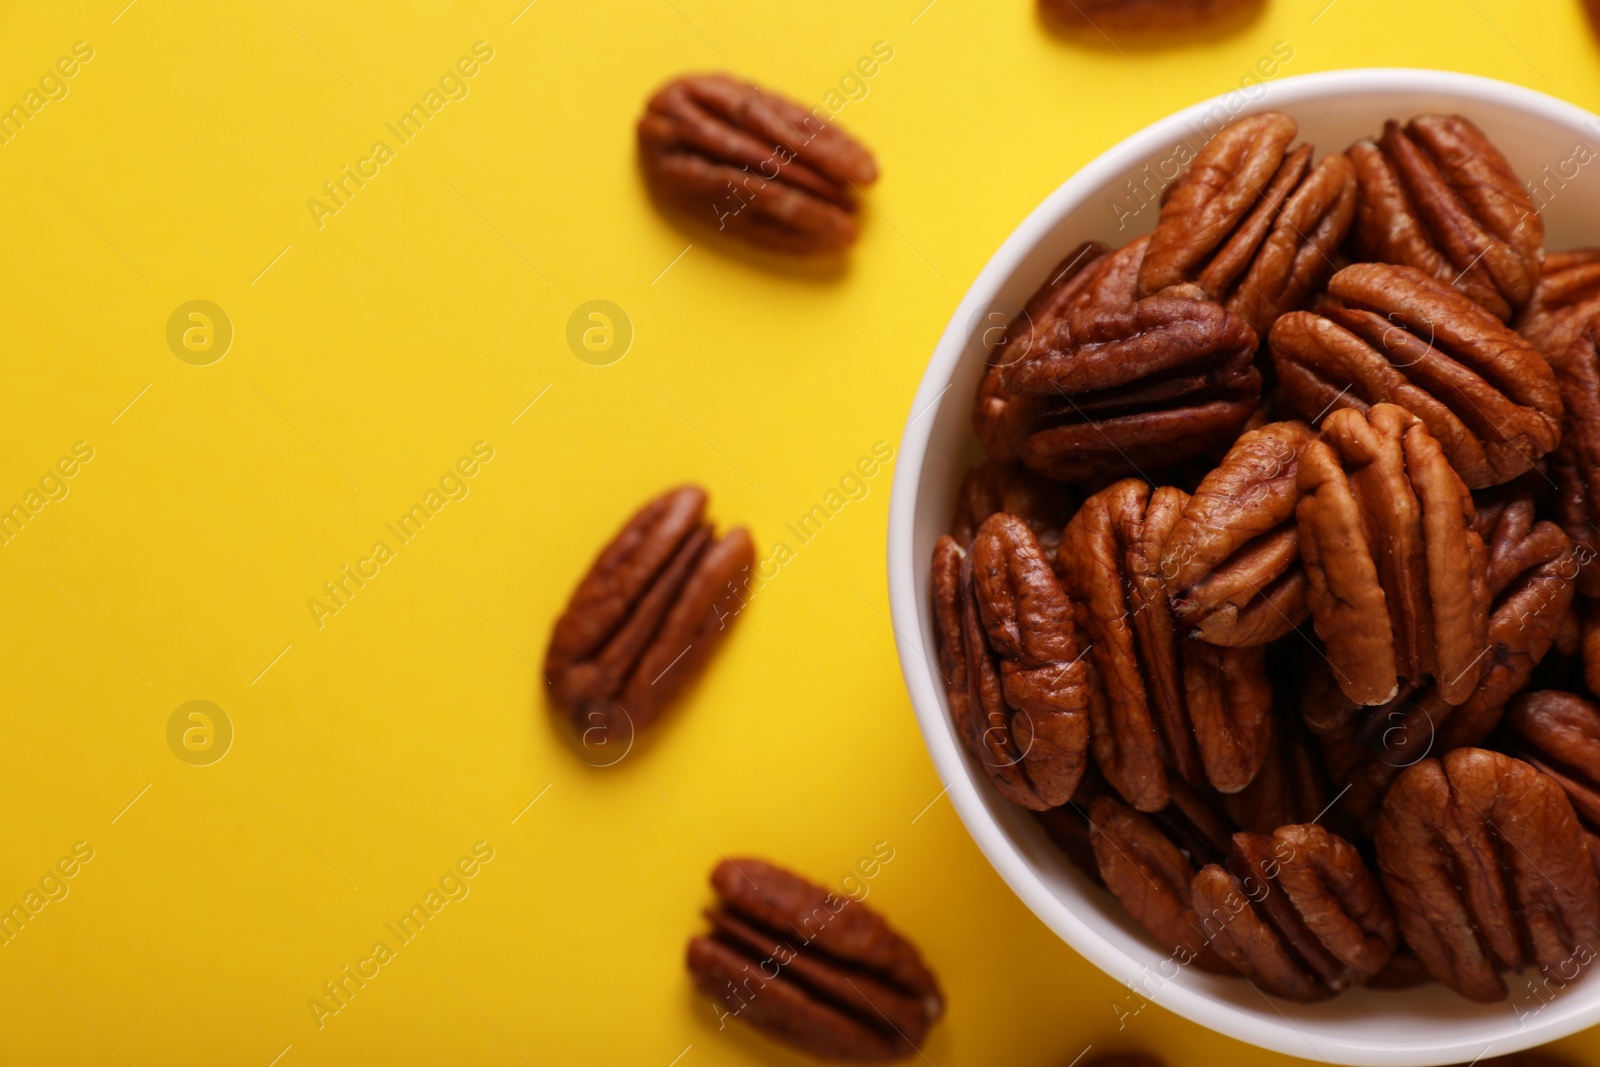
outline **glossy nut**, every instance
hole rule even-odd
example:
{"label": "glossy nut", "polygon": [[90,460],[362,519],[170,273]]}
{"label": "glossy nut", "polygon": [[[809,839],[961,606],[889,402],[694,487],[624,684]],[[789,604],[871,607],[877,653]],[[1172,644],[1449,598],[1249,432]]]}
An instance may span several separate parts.
{"label": "glossy nut", "polygon": [[584,737],[627,738],[651,724],[700,672],[741,612],[755,549],[747,531],[739,526],[718,539],[703,517],[707,494],[695,485],[670,491],[644,505],[601,551],[554,626],[543,669],[553,702]]}
{"label": "glossy nut", "polygon": [[1346,151],[1355,166],[1361,197],[1354,237],[1358,258],[1414,267],[1455,288],[1504,322],[1528,302],[1540,274],[1544,229],[1539,211],[1505,157],[1471,121],[1459,115],[1423,115],[1404,125],[1390,120],[1378,141],[1360,140]]}
{"label": "glossy nut", "polygon": [[913,945],[860,900],[832,893],[784,869],[756,858],[734,858],[717,865],[710,878],[720,906],[705,913],[712,931],[689,941],[687,966],[698,991],[717,1002],[719,1019],[742,1018],[778,1041],[818,1058],[855,1062],[885,1062],[917,1055],[930,1027],[944,1013],[940,987]]}
{"label": "glossy nut", "polygon": [[858,186],[872,184],[878,169],[869,151],[836,127],[827,124],[801,106],[746,82],[719,73],[678,78],[653,95],[638,126],[638,143],[646,181],[656,196],[696,221],[763,248],[790,254],[836,253],[852,245],[858,233]]}
{"label": "glossy nut", "polygon": [[1501,484],[1531,469],[1559,440],[1563,404],[1547,359],[1513,331],[1452,289],[1415,269],[1375,264],[1355,264],[1334,275],[1327,292],[1335,299],[1312,312],[1291,312],[1276,321],[1269,340],[1284,397],[1295,411],[1312,420],[1335,410],[1390,402],[1406,408],[1423,421],[1464,481],[1472,488]]}

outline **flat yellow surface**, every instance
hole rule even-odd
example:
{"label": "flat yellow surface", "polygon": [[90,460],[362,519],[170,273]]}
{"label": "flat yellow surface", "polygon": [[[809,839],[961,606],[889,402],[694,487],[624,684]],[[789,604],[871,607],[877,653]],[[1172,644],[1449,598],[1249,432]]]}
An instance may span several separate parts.
{"label": "flat yellow surface", "polygon": [[[536,673],[552,620],[600,541],[649,493],[687,479],[707,485],[718,521],[748,523],[764,553],[877,442],[895,443],[934,338],[984,260],[1040,198],[1107,146],[1175,108],[1230,88],[1281,40],[1293,51],[1280,75],[1372,64],[1474,70],[1600,107],[1600,54],[1576,0],[1272,0],[1259,21],[1203,45],[1119,52],[1050,36],[1025,0],[771,0],[565,0],[317,5],[306,0],[98,0],[7,6],[0,19],[0,101],[39,106],[0,151],[5,227],[0,506],[25,508],[0,549],[5,727],[0,752],[0,905],[38,908],[0,950],[0,1062],[112,1064],[716,1064],[801,1062],[738,1025],[722,1031],[684,978],[682,956],[720,853],[761,853],[831,883],[887,843],[869,899],[915,938],[947,987],[950,1012],[925,1049],[931,1064],[1066,1065],[1086,1047],[1156,1049],[1176,1064],[1275,1060],[1151,1007],[1118,1025],[1118,987],[1060,943],[1013,898],[963,832],[924,753],[897,670],[883,574],[890,463],[754,599],[712,671],[651,739],[605,772],[582,765],[550,726]],[[674,73],[729,68],[816,105],[881,41],[893,54],[837,116],[875,151],[882,169],[860,244],[840,272],[785,270],[711,247],[659,216],[641,191],[632,128],[647,93]],[[580,361],[565,341],[570,314],[596,298],[619,305],[633,326],[631,349],[608,367]],[[444,80],[445,103],[407,143],[386,130],[466,58],[473,75]],[[454,896],[408,944],[386,928],[442,882]],[[234,334],[222,359],[202,320],[168,319],[194,299],[220,307]],[[348,966],[377,972],[334,1013],[307,1006]],[[433,492],[440,507],[408,543],[386,528]],[[349,567],[371,576],[339,605],[323,591]],[[370,175],[337,205],[322,190],[349,167]],[[196,699],[216,707],[204,721],[173,712]],[[1566,1047],[1600,1059],[1600,1036]]]}

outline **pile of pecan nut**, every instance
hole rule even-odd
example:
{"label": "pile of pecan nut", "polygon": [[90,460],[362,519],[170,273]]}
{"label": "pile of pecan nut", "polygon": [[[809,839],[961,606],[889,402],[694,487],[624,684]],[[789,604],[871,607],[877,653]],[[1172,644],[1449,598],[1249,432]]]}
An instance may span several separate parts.
{"label": "pile of pecan nut", "polygon": [[1243,117],[1211,140],[1165,197],[1154,232],[1115,250],[1091,242],[1070,252],[991,348],[972,414],[986,460],[969,473],[931,565],[939,662],[956,731],[1002,796],[1033,811],[1070,858],[1114,895],[1178,965],[1243,976],[1271,995],[1312,1002],[1357,985],[1396,989],[1433,979],[1478,1002],[1507,997],[1506,974],[1538,968],[1547,983],[1576,980],[1600,946],[1600,665],[1600,249],[1546,254],[1541,216],[1505,157],[1467,117],[1424,114],[1319,159],[1286,114]]}

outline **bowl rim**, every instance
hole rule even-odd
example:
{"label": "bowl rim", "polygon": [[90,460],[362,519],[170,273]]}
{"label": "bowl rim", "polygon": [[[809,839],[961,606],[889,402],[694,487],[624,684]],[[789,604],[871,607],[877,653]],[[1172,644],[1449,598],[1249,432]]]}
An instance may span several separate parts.
{"label": "bowl rim", "polygon": [[[1050,930],[1115,981],[1131,984],[1145,967],[1110,941],[1094,923],[1057,898],[987,808],[978,791],[993,788],[974,774],[926,667],[924,618],[915,555],[916,513],[936,414],[946,402],[968,405],[968,396],[947,397],[979,316],[1037,246],[1048,238],[1067,215],[1131,164],[1171,144],[1173,134],[1239,94],[1237,88],[1171,113],[1101,152],[1061,184],[1021,221],[979,272],[942,331],[914,397],[901,437],[891,492],[887,538],[889,603],[901,671],[930,757],[967,832],[1008,886]],[[1266,110],[1291,110],[1298,103],[1318,97],[1382,93],[1429,93],[1520,110],[1564,127],[1600,122],[1595,113],[1531,88],[1467,73],[1407,68],[1358,68],[1287,76],[1264,83],[1265,93],[1229,110],[1235,119]],[[1179,982],[1140,988],[1140,995],[1191,1021],[1235,1039],[1291,1056],[1305,1057],[1309,1040],[1286,1015],[1280,1021],[1252,1016]],[[1485,1053],[1481,1039],[1430,1039],[1400,1044],[1361,1038],[1358,1018],[1338,1038],[1319,1033],[1315,1053],[1353,1065],[1431,1065],[1470,1060]],[[1599,996],[1587,1010],[1553,1015],[1511,1030],[1492,1047],[1498,1055],[1555,1040],[1600,1021]]]}

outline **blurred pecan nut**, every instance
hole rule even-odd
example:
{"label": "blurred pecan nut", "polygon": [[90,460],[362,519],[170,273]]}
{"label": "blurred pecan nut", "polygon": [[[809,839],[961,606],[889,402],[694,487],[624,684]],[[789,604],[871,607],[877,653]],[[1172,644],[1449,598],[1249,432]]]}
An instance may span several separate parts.
{"label": "blurred pecan nut", "polygon": [[1592,831],[1600,829],[1600,707],[1591,700],[1555,689],[1520,694],[1507,707],[1506,722],[1516,740],[1515,753],[1561,785],[1581,822]]}
{"label": "blurred pecan nut", "polygon": [[1379,140],[1361,140],[1347,149],[1360,187],[1360,205],[1354,231],[1358,258],[1414,267],[1455,288],[1504,322],[1527,303],[1540,276],[1544,234],[1541,215],[1507,160],[1476,125],[1460,115],[1423,115],[1404,125],[1389,120]]}
{"label": "blurred pecan nut", "polygon": [[1107,795],[1096,799],[1089,813],[1093,847],[1104,883],[1129,913],[1152,936],[1161,950],[1170,953],[1181,966],[1194,962],[1203,969],[1218,972],[1229,968],[1212,950],[1201,931],[1192,900],[1193,864],[1150,818]]}
{"label": "blurred pecan nut", "polygon": [[1544,258],[1541,276],[1527,305],[1515,321],[1516,330],[1554,364],[1560,359],[1600,312],[1600,248],[1587,248],[1564,253],[1548,253]]}
{"label": "blurred pecan nut", "polygon": [[1580,627],[1580,654],[1582,660],[1585,686],[1593,693],[1600,692],[1600,601],[1586,599],[1579,613]]}
{"label": "blurred pecan nut", "polygon": [[1327,302],[1315,312],[1291,312],[1278,320],[1269,337],[1283,395],[1295,410],[1311,420],[1337,408],[1361,408],[1382,402],[1401,405],[1421,419],[1470,488],[1501,484],[1531,469],[1535,461],[1555,447],[1561,436],[1562,400],[1547,359],[1513,331],[1449,287],[1412,268],[1362,262],[1343,269],[1330,280],[1328,292],[1337,302]]}
{"label": "blurred pecan nut", "polygon": [[1600,519],[1600,355],[1597,351],[1597,322],[1582,330],[1560,359],[1553,362],[1565,410],[1564,436],[1549,462],[1549,474],[1556,487],[1555,515],[1573,542],[1579,560],[1579,587],[1586,596],[1600,596],[1600,530],[1596,530]]}
{"label": "blurred pecan nut", "polygon": [[657,196],[702,222],[758,246],[786,253],[804,254],[840,252],[856,240],[858,205],[855,187],[874,182],[878,167],[867,150],[843,132],[781,96],[719,73],[678,78],[652,96],[637,131],[645,177]]}
{"label": "blurred pecan nut", "polygon": [[1002,375],[1005,390],[1016,399],[1008,417],[1013,446],[1024,463],[1045,476],[1068,482],[1086,482],[1162,468],[1229,445],[1259,404],[1261,379],[1252,361],[1258,338],[1246,321],[1215,302],[1167,295],[1136,298],[1137,272],[1147,239],[1141,238],[1090,266],[1064,313],[1048,333],[1035,331],[1031,352],[1006,366]]}
{"label": "blurred pecan nut", "polygon": [[710,877],[721,907],[705,912],[713,930],[689,941],[687,967],[698,990],[719,1003],[719,1021],[734,1016],[755,1025],[773,1038],[818,1058],[858,1062],[884,1062],[916,1055],[931,1025],[943,1014],[940,988],[913,945],[861,901],[834,894],[784,869],[757,859],[737,858],[719,864]]}
{"label": "blurred pecan nut", "polygon": [[1158,811],[1170,800],[1168,770],[1190,785],[1209,785],[1226,794],[1240,791],[1256,777],[1272,746],[1271,697],[1261,648],[1223,648],[1181,638],[1161,574],[1161,550],[1187,501],[1187,495],[1172,486],[1153,490],[1139,479],[1125,479],[1090,497],[1066,527],[1059,554],[1081,630],[1088,641],[1090,743],[1096,764],[1109,783],[1137,810]]}
{"label": "blurred pecan nut", "polygon": [[1157,38],[1187,33],[1226,23],[1260,7],[1263,0],[1040,0],[1041,9],[1065,28],[1122,38]]}
{"label": "blurred pecan nut", "polygon": [[[1026,523],[1002,512],[985,519],[969,552],[961,559],[955,587],[960,609],[958,630],[950,608],[936,609],[942,650],[961,649],[967,699],[952,698],[951,709],[960,735],[1002,795],[1024,807],[1041,810],[1067,803],[1077,787],[1086,767],[1089,724],[1086,670],[1071,605]],[[935,604],[948,604],[952,555],[960,549],[942,538],[935,555]],[[953,683],[961,675],[952,662],[947,669]]]}
{"label": "blurred pecan nut", "polygon": [[650,724],[704,667],[743,606],[741,578],[753,564],[754,550],[748,531],[739,526],[717,539],[709,522],[703,520],[707,493],[695,485],[670,491],[644,505],[601,551],[555,624],[543,668],[554,701],[589,743],[626,738]]}
{"label": "blurred pecan nut", "polygon": [[974,431],[987,456],[998,462],[1018,462],[1020,400],[1007,391],[1004,372],[1012,365],[1034,352],[1040,338],[1053,335],[1063,324],[1067,311],[1089,279],[1088,270],[1110,251],[1104,245],[1090,241],[1078,246],[1054,266],[1045,282],[1036,290],[1022,310],[1007,324],[998,310],[989,310],[982,321],[985,328],[978,338],[988,351],[987,368],[976,397],[972,418]]}
{"label": "blurred pecan nut", "polygon": [[1272,111],[1241,119],[1225,128],[1202,149],[1163,206],[1139,272],[1139,295],[1150,295],[1175,286],[1193,285],[1205,298],[1222,303],[1264,336],[1278,316],[1300,304],[1333,273],[1333,257],[1350,228],[1357,205],[1354,168],[1345,156],[1333,153],[1314,166],[1310,144],[1288,151],[1297,129],[1293,119]]}
{"label": "blurred pecan nut", "polygon": [[1455,708],[1441,698],[1436,684],[1404,686],[1396,699],[1375,708],[1361,708],[1336,691],[1319,699],[1310,686],[1305,704],[1308,722],[1321,736],[1336,786],[1348,786],[1341,803],[1365,829],[1370,829],[1389,784],[1403,769],[1430,754],[1483,743],[1499,722],[1508,700],[1523,688],[1552,645],[1573,596],[1575,566],[1567,538],[1553,522],[1537,520],[1533,498],[1518,491],[1479,504],[1473,526],[1486,543],[1487,555],[1486,579],[1491,599],[1483,673],[1468,699]]}
{"label": "blurred pecan nut", "polygon": [[1531,966],[1561,968],[1581,945],[1593,953],[1600,913],[1600,889],[1582,828],[1560,784],[1527,763],[1483,749],[1461,748],[1409,767],[1386,794],[1376,833],[1377,860],[1405,940],[1435,978],[1470,999],[1486,1003],[1505,998],[1508,992],[1499,972]]}
{"label": "blurred pecan nut", "polygon": [[1303,496],[1296,509],[1312,619],[1342,691],[1357,704],[1383,704],[1398,695],[1400,678],[1417,681],[1431,675],[1444,702],[1459,705],[1472,694],[1483,671],[1489,601],[1484,543],[1472,524],[1475,514],[1472,498],[1423,424],[1404,409],[1382,403],[1365,412],[1343,408],[1326,418],[1322,437],[1302,449],[1298,477]]}
{"label": "blurred pecan nut", "polygon": [[1314,824],[1281,826],[1270,833],[1236,833],[1227,866],[1211,864],[1199,871],[1193,883],[1192,900],[1202,928],[1220,956],[1267,991],[1300,1002],[1318,1001],[1379,974],[1390,960],[1398,939],[1397,927],[1381,887],[1352,844]]}
{"label": "blurred pecan nut", "polygon": [[1199,640],[1226,646],[1264,645],[1286,635],[1307,619],[1305,575],[1299,563],[1298,537],[1294,517],[1300,494],[1297,482],[1299,452],[1315,434],[1302,422],[1277,422],[1242,434],[1214,471],[1205,476],[1188,501],[1161,550],[1160,571],[1171,598],[1173,616]]}

